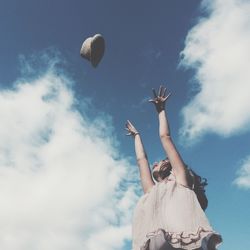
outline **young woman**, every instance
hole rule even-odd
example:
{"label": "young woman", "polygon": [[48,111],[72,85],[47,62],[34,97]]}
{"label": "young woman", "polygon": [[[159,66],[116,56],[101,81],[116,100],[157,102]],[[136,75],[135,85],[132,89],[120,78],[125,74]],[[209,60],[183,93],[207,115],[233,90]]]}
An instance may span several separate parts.
{"label": "young woman", "polygon": [[171,94],[166,95],[166,89],[161,86],[157,94],[153,89],[154,98],[148,101],[155,105],[159,120],[159,133],[161,142],[167,158],[153,164],[152,175],[150,169],[146,153],[139,133],[130,121],[127,121],[126,127],[128,134],[134,137],[136,157],[139,168],[142,186],[144,194],[139,200],[134,212],[132,229],[133,237],[133,250],[179,250],[183,249],[190,250],[215,250],[218,245],[222,242],[221,236],[213,231],[203,210],[207,205],[207,200],[204,191],[205,182],[197,175],[185,165],[171,138],[169,127],[165,110],[165,102]]}

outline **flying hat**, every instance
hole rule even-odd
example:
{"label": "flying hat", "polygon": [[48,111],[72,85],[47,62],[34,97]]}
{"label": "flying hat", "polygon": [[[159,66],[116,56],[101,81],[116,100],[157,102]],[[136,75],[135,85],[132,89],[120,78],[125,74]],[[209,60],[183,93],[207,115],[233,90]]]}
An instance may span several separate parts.
{"label": "flying hat", "polygon": [[83,43],[80,51],[80,55],[84,58],[91,62],[92,66],[95,67],[96,67],[101,60],[103,56],[105,48],[105,43],[104,39],[101,34],[97,34],[92,37],[88,37]]}

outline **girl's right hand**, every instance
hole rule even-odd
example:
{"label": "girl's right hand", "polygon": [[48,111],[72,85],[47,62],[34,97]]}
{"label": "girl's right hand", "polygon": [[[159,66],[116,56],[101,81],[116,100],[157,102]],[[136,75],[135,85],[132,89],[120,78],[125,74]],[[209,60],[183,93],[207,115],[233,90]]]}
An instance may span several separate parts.
{"label": "girl's right hand", "polygon": [[139,133],[133,125],[128,119],[127,121],[125,129],[128,131],[128,134],[125,135],[129,136],[133,136],[134,138],[138,133],[139,135]]}

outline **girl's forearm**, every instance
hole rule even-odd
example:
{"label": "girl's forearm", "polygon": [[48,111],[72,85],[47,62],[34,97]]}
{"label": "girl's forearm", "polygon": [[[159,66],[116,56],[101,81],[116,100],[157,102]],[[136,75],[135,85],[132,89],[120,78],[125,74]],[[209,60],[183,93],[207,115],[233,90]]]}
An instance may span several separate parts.
{"label": "girl's forearm", "polygon": [[147,156],[142,142],[141,138],[139,134],[136,134],[134,140],[135,138],[135,150],[137,161],[141,160],[142,159],[147,159]]}
{"label": "girl's forearm", "polygon": [[139,134],[136,134],[134,140],[135,138],[135,149],[138,167],[139,167],[141,182],[144,192],[145,193],[146,193],[151,189],[154,184],[153,180],[152,179],[151,173],[147,157],[142,141]]}
{"label": "girl's forearm", "polygon": [[159,133],[160,137],[169,136],[170,136],[170,131],[168,122],[167,117],[165,110],[163,110],[158,113],[159,121]]}

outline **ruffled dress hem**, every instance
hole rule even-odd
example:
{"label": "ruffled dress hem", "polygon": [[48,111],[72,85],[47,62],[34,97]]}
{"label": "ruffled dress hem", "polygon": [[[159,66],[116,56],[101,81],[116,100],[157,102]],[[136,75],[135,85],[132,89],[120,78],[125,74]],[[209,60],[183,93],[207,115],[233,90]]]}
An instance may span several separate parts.
{"label": "ruffled dress hem", "polygon": [[[179,249],[190,250],[201,249],[204,239],[206,240],[206,244],[213,245],[214,249],[221,244],[222,240],[222,239],[221,235],[215,232],[216,231],[207,230],[201,227],[199,227],[197,231],[198,232],[182,232],[178,233],[174,232],[167,232],[163,229],[158,229],[157,231],[153,232],[147,234],[147,238],[148,238],[141,248],[139,249],[142,250],[148,250],[149,248],[150,240],[159,234],[163,234],[165,241],[174,248]],[[205,249],[210,250],[209,248],[205,248]]]}

